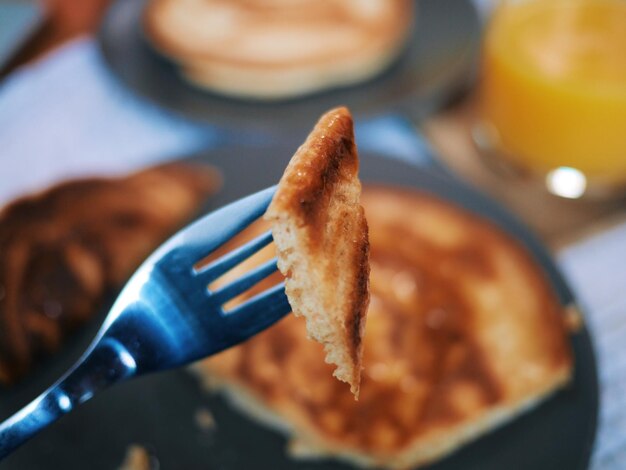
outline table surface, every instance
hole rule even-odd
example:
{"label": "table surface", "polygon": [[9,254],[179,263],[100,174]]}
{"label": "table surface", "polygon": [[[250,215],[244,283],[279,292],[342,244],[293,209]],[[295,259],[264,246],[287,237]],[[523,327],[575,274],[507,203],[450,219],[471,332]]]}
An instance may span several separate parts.
{"label": "table surface", "polygon": [[[626,355],[624,346],[626,342],[626,302],[623,296],[623,268],[626,264],[626,247],[623,242],[626,235],[626,224],[614,230],[610,228],[626,221],[626,200],[609,203],[564,200],[548,195],[530,182],[506,178],[496,174],[484,165],[471,141],[469,129],[471,125],[475,99],[470,94],[422,124],[423,130],[449,168],[463,178],[491,195],[521,217],[530,226],[555,250],[571,245],[559,253],[558,259],[574,290],[587,308],[586,322],[593,332],[598,356],[602,398],[600,421],[596,446],[594,470],[621,469],[626,458],[626,413],[623,400],[626,387]],[[88,35],[96,30],[110,0],[40,0],[47,12],[47,19],[37,34],[0,75],[0,81],[8,73],[22,65],[36,60],[52,49],[81,35]],[[604,231],[600,236],[583,241],[587,236]]]}
{"label": "table surface", "polygon": [[[626,205],[624,201],[600,202],[562,199],[548,194],[538,183],[497,173],[487,166],[478,153],[471,140],[470,127],[475,106],[475,100],[471,93],[423,123],[422,128],[445,163],[462,178],[477,186],[500,201],[532,227],[553,249],[559,249],[626,220]],[[5,75],[21,65],[35,60],[54,48],[78,36],[95,32],[110,0],[43,0],[42,4],[46,12],[46,18],[41,28],[3,71]]]}

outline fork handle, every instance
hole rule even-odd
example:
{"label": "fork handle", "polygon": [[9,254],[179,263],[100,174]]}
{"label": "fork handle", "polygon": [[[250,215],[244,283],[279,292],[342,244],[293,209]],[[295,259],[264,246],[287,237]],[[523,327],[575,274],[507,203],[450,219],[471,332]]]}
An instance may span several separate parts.
{"label": "fork handle", "polygon": [[99,391],[105,389],[110,385],[135,375],[136,370],[135,361],[125,348],[114,339],[103,339],[90,350],[58,381],[46,391],[38,397],[0,425],[0,461],[6,456],[41,430],[89,399]]}

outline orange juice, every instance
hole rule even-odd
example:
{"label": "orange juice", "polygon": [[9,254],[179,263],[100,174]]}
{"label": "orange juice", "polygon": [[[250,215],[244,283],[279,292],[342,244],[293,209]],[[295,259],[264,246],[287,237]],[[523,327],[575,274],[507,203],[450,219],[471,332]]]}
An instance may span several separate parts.
{"label": "orange juice", "polygon": [[500,151],[523,166],[542,173],[561,167],[572,167],[583,173],[590,182],[623,184],[626,180],[626,0],[519,0],[505,2],[496,10],[488,28],[484,44],[481,89],[481,119],[494,129]]}

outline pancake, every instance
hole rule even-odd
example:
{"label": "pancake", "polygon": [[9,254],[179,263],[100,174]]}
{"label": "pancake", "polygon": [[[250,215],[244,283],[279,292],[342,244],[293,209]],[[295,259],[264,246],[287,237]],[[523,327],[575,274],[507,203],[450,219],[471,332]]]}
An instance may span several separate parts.
{"label": "pancake", "polygon": [[285,290],[294,314],[305,318],[307,331],[311,338],[323,344],[326,352],[326,361],[337,366],[334,374],[338,379],[348,383],[353,394],[358,399],[363,345],[362,341],[369,298],[369,253],[368,230],[363,208],[360,204],[361,184],[358,178],[359,161],[355,142],[352,116],[346,108],[336,108],[322,116],[305,142],[297,151],[290,161],[264,218],[271,223],[273,236],[278,252],[278,268],[286,276]]}
{"label": "pancake", "polygon": [[147,38],[156,49],[180,65],[183,77],[198,86],[228,95],[260,99],[288,98],[329,88],[357,83],[375,75],[384,69],[398,56],[408,35],[413,18],[413,0],[228,0],[151,0],[144,14],[144,28]]}
{"label": "pancake", "polygon": [[17,200],[0,211],[0,384],[10,384],[24,376],[40,359],[57,351],[70,334],[101,311],[110,295],[123,285],[141,261],[170,234],[192,216],[203,201],[220,186],[217,174],[210,167],[175,163],[152,168],[121,178],[94,178],[68,181],[40,193]]}
{"label": "pancake", "polygon": [[[359,402],[355,402],[347,389],[330,377],[331,366],[323,362],[324,351],[319,344],[309,341],[297,320],[292,315],[245,343],[198,364],[193,368],[213,388],[223,390],[236,406],[254,418],[291,436],[289,451],[300,457],[332,456],[361,465],[401,469],[415,467],[437,459],[533,407],[570,380],[574,363],[563,318],[563,310],[543,273],[520,244],[491,223],[439,199],[416,191],[364,187],[361,200],[368,218],[371,256],[371,299],[364,343],[363,372]],[[271,246],[248,262],[254,264],[273,255]],[[251,229],[260,233],[265,228],[258,225]]]}

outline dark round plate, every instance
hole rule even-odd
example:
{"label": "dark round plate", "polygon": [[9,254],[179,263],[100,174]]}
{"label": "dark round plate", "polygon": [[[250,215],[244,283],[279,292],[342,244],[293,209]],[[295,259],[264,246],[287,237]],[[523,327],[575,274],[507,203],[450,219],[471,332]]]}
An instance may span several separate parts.
{"label": "dark round plate", "polygon": [[141,25],[141,16],[146,0],[116,0],[109,10],[99,32],[99,43],[105,60],[114,74],[132,90],[158,104],[188,117],[213,124],[259,128],[309,127],[324,111],[340,104],[348,105],[356,115],[371,115],[394,110],[407,112],[416,117],[424,115],[443,104],[471,82],[479,48],[480,24],[476,10],[470,0],[417,0],[417,21],[406,50],[391,68],[381,75],[362,84],[290,100],[269,103],[231,99],[195,88],[182,80],[173,65],[153,51],[143,36]]}
{"label": "dark round plate", "polygon": [[[143,445],[158,458],[163,469],[247,470],[254,469],[292,470],[323,470],[352,468],[332,461],[301,462],[288,459],[284,452],[285,441],[283,437],[256,424],[232,409],[220,396],[212,396],[202,391],[196,380],[182,369],[148,376],[119,385],[88,402],[43,432],[7,459],[2,468],[21,470],[45,468],[110,470],[119,465],[128,446],[133,443]],[[571,337],[577,367],[573,383],[534,410],[496,431],[468,445],[453,455],[429,468],[438,470],[471,469],[491,470],[512,469],[583,469],[587,467],[595,434],[597,407],[597,384],[595,360],[588,333],[584,329]],[[484,196],[458,183],[436,169],[407,164],[367,150],[367,144],[361,143],[361,174],[364,181],[421,189],[457,203],[494,221],[525,244],[544,268],[562,302],[569,305],[574,299],[547,253],[537,241],[521,224]],[[257,144],[226,146],[192,158],[222,167],[225,186],[206,208],[211,209],[277,182],[295,148],[296,143],[267,146]],[[4,418],[38,394],[67,368],[87,345],[99,326],[95,320],[65,351],[16,388],[0,393],[0,418]],[[200,408],[210,409],[218,425],[215,432],[202,431],[193,419]]]}

